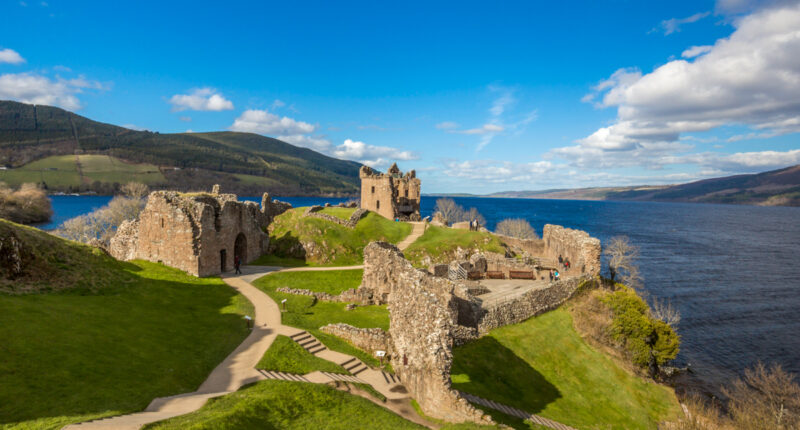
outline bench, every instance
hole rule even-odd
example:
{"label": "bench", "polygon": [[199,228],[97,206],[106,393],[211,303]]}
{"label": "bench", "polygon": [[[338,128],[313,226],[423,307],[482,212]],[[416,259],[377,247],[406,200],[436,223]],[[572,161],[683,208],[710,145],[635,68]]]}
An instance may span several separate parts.
{"label": "bench", "polygon": [[470,271],[469,273],[468,271],[467,279],[470,280],[479,280],[483,278],[483,273],[480,271]]}
{"label": "bench", "polygon": [[535,279],[534,272],[532,271],[509,271],[509,278],[512,279],[528,279],[533,280]]}
{"label": "bench", "polygon": [[485,275],[487,279],[505,279],[505,275],[504,272],[500,271],[487,271]]}

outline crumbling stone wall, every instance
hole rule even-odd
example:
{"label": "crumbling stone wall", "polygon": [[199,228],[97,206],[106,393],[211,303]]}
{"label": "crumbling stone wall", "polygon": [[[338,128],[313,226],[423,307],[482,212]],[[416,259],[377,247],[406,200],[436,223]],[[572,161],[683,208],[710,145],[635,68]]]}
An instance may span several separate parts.
{"label": "crumbling stone wall", "polygon": [[358,348],[368,352],[374,357],[376,351],[385,351],[388,357],[394,356],[394,351],[391,336],[386,332],[379,328],[359,328],[343,323],[338,323],[334,324],[329,324],[320,328],[321,331],[341,338]]}
{"label": "crumbling stone wall", "polygon": [[324,213],[319,212],[324,208],[321,206],[312,206],[305,210],[303,216],[306,217],[313,217],[323,219],[327,221],[335,223],[351,229],[355,228],[357,224],[369,211],[369,210],[361,208],[354,211],[352,215],[346,220]]}
{"label": "crumbling stone wall", "polygon": [[482,336],[495,328],[518,323],[547,311],[554,309],[562,304],[572,296],[581,284],[591,278],[587,277],[574,278],[553,282],[546,288],[531,290],[511,300],[488,309],[478,324],[478,332]]}
{"label": "crumbling stone wall", "polygon": [[234,269],[234,260],[237,255],[246,263],[257,258],[267,250],[268,238],[266,231],[270,219],[286,208],[287,204],[271,202],[267,194],[262,200],[266,205],[261,209],[255,202],[240,202],[234,194],[188,194],[169,191],[157,191],[150,194],[146,205],[136,221],[124,223],[112,239],[109,248],[109,254],[120,260],[141,259],[162,263],[185,271],[196,276],[208,276]]}
{"label": "crumbling stone wall", "polygon": [[381,287],[376,297],[387,301],[391,319],[389,332],[394,346],[394,353],[391,360],[393,368],[413,397],[427,415],[452,422],[462,422],[466,421],[490,423],[491,419],[472,406],[451,388],[450,373],[454,340],[474,331],[458,325],[459,309],[469,294],[459,290],[458,285],[446,279],[434,277],[426,272],[413,268],[394,245],[374,241],[365,248],[365,273],[361,288]]}
{"label": "crumbling stone wall", "polygon": [[597,275],[600,273],[601,265],[600,261],[601,251],[601,245],[599,239],[594,238],[584,231],[567,228],[556,225],[546,224],[543,229],[544,253],[545,257],[554,260],[560,255],[564,258],[568,258],[571,264],[572,270],[575,270],[582,274]]}
{"label": "crumbling stone wall", "polygon": [[420,211],[421,183],[413,169],[404,175],[394,163],[386,174],[379,173],[367,166],[362,166],[360,170],[361,186],[361,207],[377,213],[389,219],[399,218],[403,220],[420,221]]}
{"label": "crumbling stone wall", "polygon": [[523,239],[497,234],[495,234],[500,240],[512,249],[515,253],[522,254],[526,253],[532,256],[540,255],[544,254],[545,245],[543,239]]}

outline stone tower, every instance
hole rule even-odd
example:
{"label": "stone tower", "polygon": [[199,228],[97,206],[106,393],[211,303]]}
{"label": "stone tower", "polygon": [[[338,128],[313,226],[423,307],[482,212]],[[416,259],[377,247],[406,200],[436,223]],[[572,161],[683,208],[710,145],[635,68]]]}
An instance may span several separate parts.
{"label": "stone tower", "polygon": [[389,219],[400,219],[406,221],[420,221],[420,206],[421,184],[413,169],[404,175],[395,163],[385,174],[377,172],[367,166],[362,166],[360,170],[361,186],[361,207],[377,213]]}

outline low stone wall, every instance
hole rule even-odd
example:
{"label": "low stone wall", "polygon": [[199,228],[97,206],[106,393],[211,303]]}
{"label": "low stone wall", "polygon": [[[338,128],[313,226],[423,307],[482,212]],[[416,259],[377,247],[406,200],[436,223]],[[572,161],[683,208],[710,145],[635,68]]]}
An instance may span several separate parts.
{"label": "low stone wall", "polygon": [[329,324],[320,328],[321,331],[336,336],[345,340],[349,343],[358,348],[368,352],[374,357],[376,351],[386,351],[388,358],[392,356],[394,351],[391,336],[386,332],[379,328],[359,328],[343,323],[337,323],[335,324]]}
{"label": "low stone wall", "polygon": [[525,252],[532,256],[542,255],[544,254],[545,242],[541,239],[521,239],[509,236],[502,235],[494,233],[498,238],[501,241],[510,247],[514,251],[520,253]]}
{"label": "low stone wall", "polygon": [[303,215],[305,217],[312,217],[321,219],[338,224],[351,229],[355,228],[356,224],[370,211],[360,208],[355,210],[348,220],[346,220],[327,214],[319,212],[324,208],[321,206],[314,206],[307,208]]}
{"label": "low stone wall", "polygon": [[276,291],[289,294],[311,296],[321,301],[351,303],[366,304],[370,304],[372,296],[368,290],[354,288],[343,291],[340,295],[332,295],[328,293],[320,292],[316,292],[306,289],[300,289],[285,287],[278,287]]}
{"label": "low stone wall", "polygon": [[521,322],[529,318],[555,308],[562,304],[574,294],[580,284],[590,279],[592,279],[588,276],[553,282],[546,288],[542,289],[532,290],[510,301],[488,309],[478,324],[478,332],[483,335],[496,328]]}
{"label": "low stone wall", "polygon": [[499,272],[503,272],[504,276],[508,279],[511,271],[528,271],[533,272],[535,280],[541,278],[542,274],[547,272],[541,272],[533,262],[522,259],[508,258],[495,258],[493,259],[487,259],[487,271]]}
{"label": "low stone wall", "polygon": [[601,265],[600,261],[601,251],[601,245],[599,240],[590,236],[584,231],[571,229],[556,225],[546,224],[543,231],[544,251],[545,257],[557,261],[559,256],[570,261],[571,265],[570,271],[595,276],[600,273]]}

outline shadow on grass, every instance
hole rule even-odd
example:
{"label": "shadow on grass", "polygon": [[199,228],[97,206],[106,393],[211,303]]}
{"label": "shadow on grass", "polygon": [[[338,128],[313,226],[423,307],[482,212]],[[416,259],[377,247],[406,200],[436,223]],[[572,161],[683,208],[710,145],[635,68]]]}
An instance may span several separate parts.
{"label": "shadow on grass", "polygon": [[539,413],[549,404],[562,397],[562,393],[539,372],[509,349],[490,336],[485,336],[475,341],[454,349],[454,360],[451,372],[452,386],[456,389],[532,413]]}

